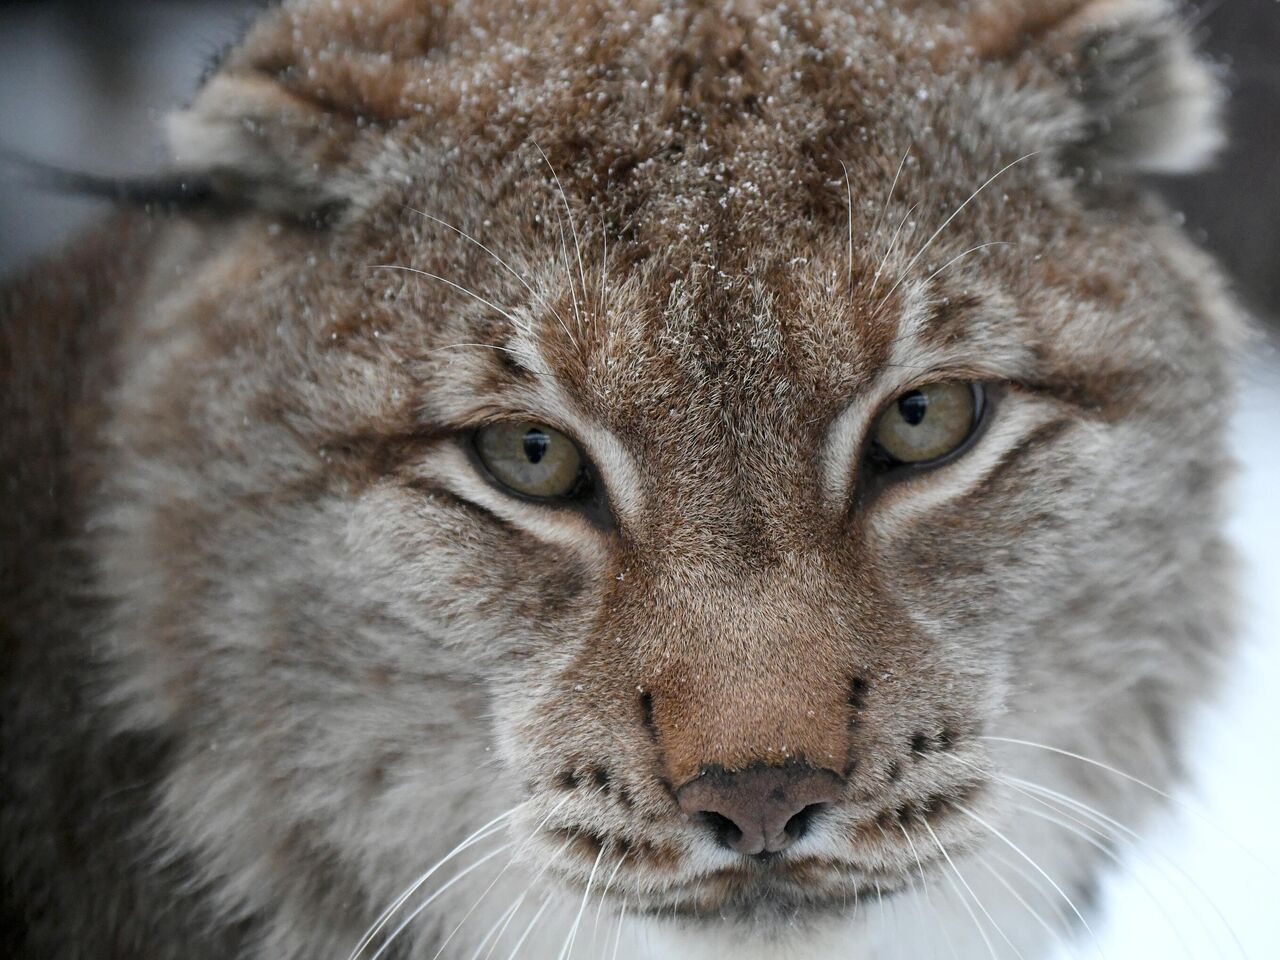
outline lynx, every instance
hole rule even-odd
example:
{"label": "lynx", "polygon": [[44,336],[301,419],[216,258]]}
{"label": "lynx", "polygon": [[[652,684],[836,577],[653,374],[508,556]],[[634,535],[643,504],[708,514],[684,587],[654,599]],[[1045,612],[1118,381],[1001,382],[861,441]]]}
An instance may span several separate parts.
{"label": "lynx", "polygon": [[93,234],[6,287],[0,307],[3,384],[3,926],[24,958],[273,958],[805,958],[1044,957],[1063,941],[1088,947],[1111,839],[1148,818],[1179,776],[1188,708],[1210,696],[1232,640],[1232,556],[1220,533],[1233,360],[1245,326],[1222,276],[1140,178],[1197,169],[1219,145],[1220,82],[1194,51],[1180,10],[1155,0],[677,2],[673,0],[294,0],[266,10],[167,125],[171,165],[112,187],[122,204]]}

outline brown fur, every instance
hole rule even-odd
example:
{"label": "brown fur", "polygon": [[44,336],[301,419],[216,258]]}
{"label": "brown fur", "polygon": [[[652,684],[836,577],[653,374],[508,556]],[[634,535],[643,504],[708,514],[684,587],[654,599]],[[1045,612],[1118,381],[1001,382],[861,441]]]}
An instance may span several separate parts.
{"label": "brown fur", "polygon": [[[1229,636],[1218,490],[1237,316],[1213,270],[1133,181],[1136,170],[1199,162],[1217,91],[1160,3],[701,3],[483,2],[456,9],[406,0],[289,3],[266,13],[172,126],[176,163],[248,209],[156,221],[124,216],[107,235],[9,290],[4,301],[5,463],[20,511],[5,520],[5,903],[29,956],[343,956],[400,889],[476,827],[515,803],[513,866],[469,875],[396,941],[408,956],[466,956],[545,863],[557,884],[529,955],[558,957],[580,893],[612,870],[608,902],[669,919],[625,956],[703,956],[729,945],[784,955],[914,957],[934,943],[925,926],[892,943],[858,899],[875,891],[913,898],[915,877],[986,857],[996,821],[1075,891],[1097,874],[1097,852],[1018,813],[1003,775],[1034,778],[1126,818],[1150,806],[1133,788],[1059,756],[986,739],[1010,735],[1080,751],[1167,785],[1177,766],[1183,705],[1201,698]],[[707,770],[804,762],[840,777],[844,793],[811,838],[776,864],[736,863],[679,815],[672,793]],[[992,413],[972,449],[952,463],[893,482],[867,479],[860,440],[874,411],[915,384],[942,379],[986,382]],[[467,459],[467,431],[506,418],[542,421],[574,437],[602,471],[609,509],[599,513],[520,502],[492,487]],[[973,875],[1025,957],[1044,947],[1044,931]],[[944,890],[935,908],[966,957],[987,955]],[[1118,96],[1109,81],[1122,68],[1141,90],[1172,91],[1156,112]],[[448,938],[491,878],[506,899]],[[33,703],[32,690],[62,688],[69,699]],[[54,841],[87,830],[75,857]]]}

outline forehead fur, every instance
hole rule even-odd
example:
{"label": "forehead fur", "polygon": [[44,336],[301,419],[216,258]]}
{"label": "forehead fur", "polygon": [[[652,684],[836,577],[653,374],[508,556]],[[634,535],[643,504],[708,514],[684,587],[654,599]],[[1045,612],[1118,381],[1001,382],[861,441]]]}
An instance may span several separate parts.
{"label": "forehead fur", "polygon": [[[784,431],[807,447],[841,406],[885,369],[925,376],[959,344],[971,361],[949,374],[1057,385],[1100,411],[1118,399],[1110,364],[1092,348],[1104,318],[1108,338],[1160,339],[1197,310],[1192,296],[1153,297],[1130,278],[1162,271],[1146,231],[1096,214],[1061,170],[1060,146],[1077,141],[1090,119],[1065,78],[1081,36],[1151,3],[735,3],[479,2],[455,7],[393,0],[354,3],[289,2],[267,13],[175,126],[180,150],[252,154],[259,169],[310,181],[310,190],[348,204],[354,224],[325,255],[355,272],[372,264],[409,268],[397,279],[322,285],[323,297],[350,297],[343,337],[371,313],[393,325],[428,325],[411,335],[433,348],[474,342],[490,348],[434,380],[494,384],[522,372],[553,376],[590,415],[642,443],[666,413],[708,461],[710,448],[676,412],[700,411],[695,424],[750,439]],[[437,422],[458,419],[440,390],[424,402]],[[304,270],[289,285],[313,299],[314,274]],[[674,433],[645,456],[682,455]],[[1137,364],[1157,361],[1137,354],[1123,360],[1130,384]],[[1122,185],[1111,184],[1113,205],[1133,201]]]}

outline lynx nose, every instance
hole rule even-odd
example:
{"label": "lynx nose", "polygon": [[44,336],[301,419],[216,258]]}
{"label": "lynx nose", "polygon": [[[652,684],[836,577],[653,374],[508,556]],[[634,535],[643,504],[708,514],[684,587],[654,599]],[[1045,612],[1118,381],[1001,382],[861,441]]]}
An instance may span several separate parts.
{"label": "lynx nose", "polygon": [[800,764],[785,766],[756,765],[731,773],[719,767],[704,770],[702,774],[679,789],[677,798],[682,811],[691,819],[701,821],[712,830],[721,844],[747,856],[782,851],[804,835],[815,813],[839,798],[843,781],[834,773]]}

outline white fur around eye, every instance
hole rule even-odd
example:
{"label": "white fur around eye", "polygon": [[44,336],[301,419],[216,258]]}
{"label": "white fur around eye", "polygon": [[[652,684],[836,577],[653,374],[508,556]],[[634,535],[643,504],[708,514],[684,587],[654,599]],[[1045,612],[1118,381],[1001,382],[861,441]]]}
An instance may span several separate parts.
{"label": "white fur around eye", "polygon": [[582,514],[571,508],[560,509],[541,504],[522,501],[495,488],[491,482],[478,474],[476,466],[456,442],[443,442],[413,464],[415,476],[431,479],[461,499],[477,504],[508,523],[543,541],[572,548],[588,559],[599,560],[603,557],[602,531]]}
{"label": "white fur around eye", "polygon": [[868,507],[872,531],[886,537],[892,537],[913,520],[938,509],[947,502],[968,492],[990,475],[1015,446],[1039,427],[1061,416],[1061,408],[1053,402],[1018,393],[1010,393],[1004,399],[984,433],[965,454],[937,469],[905,477],[886,488],[877,501]]}

